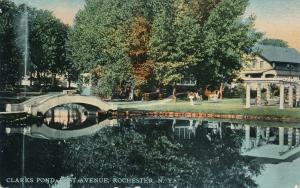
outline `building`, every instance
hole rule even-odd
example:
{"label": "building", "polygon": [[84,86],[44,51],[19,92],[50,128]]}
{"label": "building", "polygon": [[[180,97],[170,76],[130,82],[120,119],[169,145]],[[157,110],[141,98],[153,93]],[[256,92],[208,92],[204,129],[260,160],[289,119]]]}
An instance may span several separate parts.
{"label": "building", "polygon": [[[250,108],[253,103],[251,99],[251,90],[257,90],[256,98],[254,104],[260,106],[263,104],[274,104],[279,103],[280,109],[284,109],[285,103],[287,103],[289,108],[290,107],[298,106],[300,99],[300,52],[292,48],[287,48],[271,46],[258,45],[256,47],[258,55],[251,59],[247,62],[245,67],[241,72],[241,77],[246,85],[246,108]],[[277,85],[280,89],[280,95],[276,98],[271,99],[271,85]],[[262,90],[266,89],[266,98],[262,101]],[[287,102],[285,102],[285,90],[288,90],[288,98]]]}
{"label": "building", "polygon": [[286,78],[293,78],[300,79],[300,52],[292,48],[287,48],[271,46],[259,45],[256,47],[258,51],[258,55],[252,59],[247,65],[242,72],[242,78]]}

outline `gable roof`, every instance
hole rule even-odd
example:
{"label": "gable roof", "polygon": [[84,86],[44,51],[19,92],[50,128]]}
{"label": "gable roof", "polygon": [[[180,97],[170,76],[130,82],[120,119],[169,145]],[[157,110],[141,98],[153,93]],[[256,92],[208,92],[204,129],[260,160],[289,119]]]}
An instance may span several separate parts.
{"label": "gable roof", "polygon": [[278,62],[295,63],[299,63],[300,65],[300,54],[296,49],[292,48],[288,48],[280,47],[265,45],[257,45],[255,48],[259,53],[261,57],[265,59],[270,62]]}

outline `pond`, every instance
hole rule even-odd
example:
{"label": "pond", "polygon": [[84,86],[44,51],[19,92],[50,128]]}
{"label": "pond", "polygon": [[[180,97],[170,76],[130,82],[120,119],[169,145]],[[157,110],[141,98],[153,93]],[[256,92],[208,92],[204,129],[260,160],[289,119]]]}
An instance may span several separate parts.
{"label": "pond", "polygon": [[0,187],[125,187],[175,187],[293,187],[300,184],[300,179],[298,173],[300,169],[300,146],[300,127],[296,124],[288,124],[265,122],[241,122],[225,120],[195,119],[155,119],[150,117],[128,118],[115,119],[97,116],[95,112],[87,110],[77,105],[68,105],[55,108],[46,113],[43,119],[20,125],[1,122],[0,133]]}

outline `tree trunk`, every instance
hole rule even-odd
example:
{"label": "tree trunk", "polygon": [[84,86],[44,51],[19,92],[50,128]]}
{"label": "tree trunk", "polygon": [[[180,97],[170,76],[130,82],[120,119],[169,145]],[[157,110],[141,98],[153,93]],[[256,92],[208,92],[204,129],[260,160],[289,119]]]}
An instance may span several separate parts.
{"label": "tree trunk", "polygon": [[68,78],[68,88],[72,87],[71,86],[71,78]]}
{"label": "tree trunk", "polygon": [[176,83],[173,88],[172,96],[173,98],[173,102],[176,102],[177,101],[176,94]]}
{"label": "tree trunk", "polygon": [[219,94],[220,92],[220,99],[223,99],[224,89],[224,85],[225,84],[221,83],[220,88],[219,92],[220,90]]}
{"label": "tree trunk", "polygon": [[37,78],[38,84],[40,87],[41,83],[41,77],[39,72],[37,70]]}
{"label": "tree trunk", "polygon": [[31,71],[29,80],[30,82],[30,88],[33,84],[33,81],[32,83],[33,77],[33,73]]}
{"label": "tree trunk", "polygon": [[51,82],[52,87],[55,87],[55,83],[56,75],[55,73],[52,73],[52,84]]}

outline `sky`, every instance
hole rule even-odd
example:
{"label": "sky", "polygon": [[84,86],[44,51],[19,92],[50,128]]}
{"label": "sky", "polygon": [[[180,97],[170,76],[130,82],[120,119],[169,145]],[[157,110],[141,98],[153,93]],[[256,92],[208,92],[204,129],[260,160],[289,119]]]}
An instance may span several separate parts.
{"label": "sky", "polygon": [[300,0],[250,0],[250,4],[246,12],[246,16],[251,14],[256,16],[255,26],[257,30],[263,32],[270,38],[275,38],[282,39],[288,42],[291,47],[295,48],[300,52]]}
{"label": "sky", "polygon": [[[255,28],[259,31],[265,33],[267,38],[276,38],[281,39],[287,41],[290,46],[300,51],[300,0],[249,0],[250,2],[245,15],[252,15],[256,16]],[[47,9],[53,12],[55,16],[56,16],[66,23],[72,25],[75,16],[78,10],[84,8],[84,0],[11,0],[18,4],[27,2],[31,6],[43,9]]]}
{"label": "sky", "polygon": [[85,0],[11,0],[14,2],[19,5],[19,4],[26,3],[30,6],[41,9],[46,9],[52,11],[56,17],[60,18],[63,22],[67,24],[72,25],[75,16],[78,11],[78,10],[83,8],[85,3]]}

